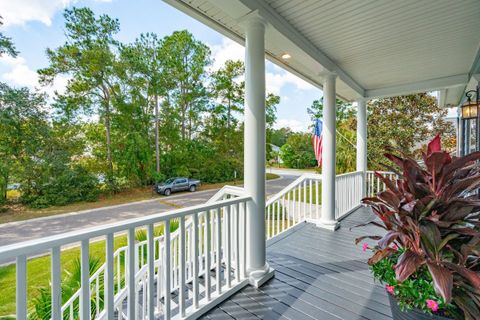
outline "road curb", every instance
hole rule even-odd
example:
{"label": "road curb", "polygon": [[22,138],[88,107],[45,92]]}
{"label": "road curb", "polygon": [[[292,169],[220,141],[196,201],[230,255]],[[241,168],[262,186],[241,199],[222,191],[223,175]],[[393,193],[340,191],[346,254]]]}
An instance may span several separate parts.
{"label": "road curb", "polygon": [[[147,203],[158,202],[169,205],[168,203],[170,199],[174,199],[185,196],[186,192],[183,192],[176,195],[165,197],[167,196],[160,196],[154,199],[149,199],[131,202],[115,205],[100,207],[98,208],[75,211],[49,216],[30,219],[23,220],[4,223],[0,225],[1,228],[5,227],[21,225],[22,224],[32,222],[46,221],[62,217],[80,215],[95,212],[102,210],[120,208],[132,205]],[[215,192],[222,188],[216,189],[210,189],[206,190],[196,191],[195,194],[201,194],[214,191]],[[266,182],[282,180],[284,177],[278,173],[279,177],[274,179],[268,180]]]}

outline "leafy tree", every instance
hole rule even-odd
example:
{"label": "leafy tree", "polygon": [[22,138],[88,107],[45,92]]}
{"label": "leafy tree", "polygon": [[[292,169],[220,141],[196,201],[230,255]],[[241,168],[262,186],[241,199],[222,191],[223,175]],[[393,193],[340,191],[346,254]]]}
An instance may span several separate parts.
{"label": "leafy tree", "polygon": [[314,151],[313,151],[311,134],[305,133],[292,133],[288,138],[286,143],[280,149],[280,156],[282,160],[287,167],[294,168],[303,168],[312,167],[316,165],[316,161]]}
{"label": "leafy tree", "polygon": [[[336,99],[336,118],[337,124],[355,115],[353,110],[351,104],[345,102],[339,99]],[[323,111],[324,107],[323,100],[323,96],[321,99],[313,101],[311,107],[307,108],[307,112],[310,116],[312,121],[323,118]]]}
{"label": "leafy tree", "polygon": [[270,142],[274,145],[281,147],[285,144],[288,138],[292,133],[291,129],[287,127],[286,127],[278,129],[274,129],[270,131]]}
{"label": "leafy tree", "polygon": [[238,80],[244,75],[245,69],[243,62],[237,61],[227,60],[224,67],[212,73],[211,77],[212,85],[212,92],[213,96],[219,103],[214,105],[214,110],[212,110],[215,114],[221,116],[223,121],[225,122],[227,131],[230,129],[232,120],[232,112],[239,113],[243,113],[244,97],[245,85],[244,81]]}
{"label": "leafy tree", "polygon": [[64,16],[66,21],[65,27],[66,43],[55,50],[47,49],[47,56],[50,62],[50,66],[39,71],[41,83],[50,84],[57,75],[65,74],[71,77],[67,87],[67,91],[71,98],[83,102],[76,107],[82,108],[88,113],[97,114],[103,121],[105,127],[107,178],[112,188],[113,168],[111,133],[111,122],[113,103],[119,90],[115,70],[117,66],[117,61],[114,50],[118,47],[118,42],[114,37],[119,30],[119,21],[103,14],[97,18],[90,8],[74,8],[65,10]]}
{"label": "leafy tree", "polygon": [[[418,152],[429,139],[439,133],[445,141],[453,141],[453,145],[450,150],[454,148],[455,142],[455,134],[453,126],[444,120],[449,110],[439,107],[434,97],[426,93],[373,100],[368,103],[368,157],[370,169],[382,169],[383,156],[384,150],[395,148],[401,150],[407,155],[419,155]],[[352,121],[352,130],[356,125],[356,121]]]}
{"label": "leafy tree", "polygon": [[[144,108],[147,113],[151,113],[150,109],[153,105],[154,115],[155,157],[156,161],[156,173],[160,174],[159,116],[160,98],[167,95],[167,91],[175,85],[166,74],[164,57],[168,55],[163,46],[163,42],[155,33],[146,33],[137,38],[133,44],[121,46],[120,54],[120,58],[122,62],[122,67],[120,71],[122,74],[122,80],[128,83],[129,91],[132,97],[139,97],[143,102]],[[144,124],[145,128],[149,128],[149,124]]]}
{"label": "leafy tree", "polygon": [[[5,54],[12,56],[10,57],[15,57],[18,55],[18,51],[16,49],[11,39],[3,34],[4,33],[0,32],[0,57],[4,55]],[[3,25],[2,17],[0,15],[0,26]]]}
{"label": "leafy tree", "polygon": [[7,185],[13,177],[17,183],[21,180],[29,180],[25,176],[25,172],[30,167],[42,144],[45,143],[45,133],[48,129],[48,124],[46,120],[46,114],[43,110],[45,103],[44,96],[35,93],[31,93],[27,88],[15,89],[10,87],[4,83],[0,83],[0,203],[5,202],[7,193]]}
{"label": "leafy tree", "polygon": [[207,98],[207,91],[204,84],[207,76],[206,68],[210,63],[210,51],[209,47],[194,38],[192,34],[185,30],[181,31],[175,31],[172,35],[168,36],[163,39],[163,48],[166,72],[170,78],[177,86],[168,92],[168,99],[170,104],[178,108],[181,132],[181,140],[191,139],[199,130],[200,118],[200,114],[206,110]]}

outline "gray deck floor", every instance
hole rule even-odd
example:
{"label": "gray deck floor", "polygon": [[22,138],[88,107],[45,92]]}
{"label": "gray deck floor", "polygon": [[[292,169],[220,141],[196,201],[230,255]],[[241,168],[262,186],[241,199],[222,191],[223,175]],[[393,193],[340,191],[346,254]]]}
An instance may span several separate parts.
{"label": "gray deck floor", "polygon": [[349,227],[370,220],[373,216],[369,209],[361,208],[341,222],[341,228],[335,232],[320,229],[307,223],[281,240],[267,247],[267,258],[269,263],[275,270],[275,277],[258,289],[248,286],[206,314],[202,319],[289,319],[293,320],[312,319],[349,319],[362,319],[383,320],[392,319],[387,295],[382,285],[373,281],[366,262],[370,252],[362,252],[361,245],[355,246],[354,239],[359,236],[373,233],[382,234],[382,230],[374,227],[358,228],[350,231]]}

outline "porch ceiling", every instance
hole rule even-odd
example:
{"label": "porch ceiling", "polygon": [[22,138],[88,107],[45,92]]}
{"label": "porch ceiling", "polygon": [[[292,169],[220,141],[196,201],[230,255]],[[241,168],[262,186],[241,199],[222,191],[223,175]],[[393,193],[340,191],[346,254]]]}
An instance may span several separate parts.
{"label": "porch ceiling", "polygon": [[[472,74],[479,71],[480,18],[480,0],[465,0],[458,2],[447,0],[406,0],[402,1],[370,0],[163,0],[238,42],[243,43],[244,33],[241,23],[242,18],[256,9],[267,20],[266,47],[268,59],[294,73],[318,87],[322,86],[322,72],[337,72],[337,93],[342,99],[351,100],[360,97],[371,97],[391,96],[422,91],[441,90],[444,104],[459,104],[464,89]],[[286,61],[280,57],[286,52],[292,57]]]}

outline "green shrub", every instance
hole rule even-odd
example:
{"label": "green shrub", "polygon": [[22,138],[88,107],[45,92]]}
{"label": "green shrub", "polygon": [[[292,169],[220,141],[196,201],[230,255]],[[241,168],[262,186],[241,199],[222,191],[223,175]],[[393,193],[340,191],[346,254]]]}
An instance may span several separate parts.
{"label": "green shrub", "polygon": [[97,200],[99,193],[98,182],[96,177],[88,172],[80,166],[69,167],[65,166],[63,171],[50,177],[38,176],[28,185],[22,189],[22,194],[21,201],[30,206],[36,208],[43,208],[56,205],[60,206],[75,202],[84,201],[93,201]]}

